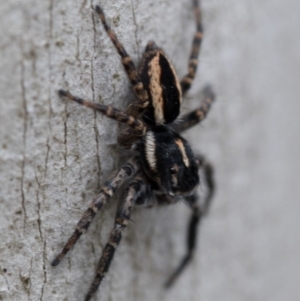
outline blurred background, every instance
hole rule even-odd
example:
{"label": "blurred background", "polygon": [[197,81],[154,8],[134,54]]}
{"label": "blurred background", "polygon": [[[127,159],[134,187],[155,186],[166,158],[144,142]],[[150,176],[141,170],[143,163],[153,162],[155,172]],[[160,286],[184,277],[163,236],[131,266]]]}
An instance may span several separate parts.
{"label": "blurred background", "polygon": [[[299,299],[300,257],[300,187],[299,183],[300,165],[300,100],[300,2],[295,0],[239,0],[202,0],[205,35],[200,55],[197,76],[183,106],[183,113],[198,106],[202,87],[209,81],[214,87],[218,97],[206,121],[184,134],[197,153],[203,153],[215,167],[217,190],[210,212],[201,225],[197,251],[192,262],[172,289],[165,291],[162,285],[185,251],[185,239],[190,212],[184,204],[166,207],[136,210],[106,279],[94,300],[131,300],[248,301],[252,300],[293,301]],[[57,89],[64,88],[91,100],[123,108],[133,99],[128,80],[116,52],[92,8],[98,1],[55,1],[13,0],[0,3],[0,238],[0,300],[82,300],[93,278],[96,265],[113,223],[116,206],[116,198],[99,214],[87,233],[59,266],[52,269],[50,262],[68,238],[86,207],[112,169],[118,166],[120,154],[125,157],[130,155],[118,148],[116,141],[120,126],[114,122],[75,105],[62,102],[57,96]],[[136,63],[140,60],[147,41],[153,39],[164,49],[181,77],[186,73],[192,38],[195,30],[191,0],[117,0],[100,2],[112,27]]]}

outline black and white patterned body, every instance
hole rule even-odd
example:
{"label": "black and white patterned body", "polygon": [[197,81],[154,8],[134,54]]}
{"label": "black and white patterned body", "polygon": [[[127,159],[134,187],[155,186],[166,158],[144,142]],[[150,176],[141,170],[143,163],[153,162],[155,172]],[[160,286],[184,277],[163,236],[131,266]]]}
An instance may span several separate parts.
{"label": "black and white patterned body", "polygon": [[162,193],[172,196],[185,196],[191,194],[199,183],[198,167],[196,159],[188,142],[171,129],[164,125],[154,126],[151,130],[148,130],[139,145],[139,149],[142,168],[149,178],[156,183]]}
{"label": "black and white patterned body", "polygon": [[179,116],[182,99],[182,93],[180,83],[174,68],[161,49],[158,49],[154,42],[150,42],[148,48],[147,46],[141,66],[139,69],[140,78],[148,95],[150,103],[143,113],[143,119],[147,124],[154,125],[167,124],[172,122]]}
{"label": "black and white patterned body", "polygon": [[[131,213],[134,206],[139,205],[153,206],[158,203],[171,204],[183,200],[190,206],[193,211],[188,231],[187,253],[178,267],[166,283],[166,288],[170,286],[191,259],[194,251],[198,224],[202,217],[207,211],[214,191],[213,170],[210,164],[200,155],[195,156],[188,142],[179,133],[202,121],[206,116],[214,99],[214,94],[209,86],[205,87],[203,91],[203,99],[199,108],[182,117],[177,122],[184,95],[191,85],[194,78],[197,66],[197,59],[202,39],[201,15],[198,0],[193,0],[196,24],[196,32],[194,36],[187,74],[180,81],[173,66],[164,53],[154,42],[150,41],[147,45],[140,65],[137,69],[132,60],[107,23],[103,10],[97,5],[95,9],[107,33],[120,55],[123,65],[132,85],[136,98],[123,112],[113,107],[91,102],[75,96],[64,90],[59,90],[59,95],[103,114],[128,126],[118,136],[118,144],[125,148],[131,148],[133,152],[133,157],[116,171],[111,178],[106,181],[78,223],[74,232],[62,250],[53,261],[51,265],[56,266],[75,244],[80,237],[88,228],[96,214],[110,199],[126,180],[131,179],[119,202],[114,225],[107,243],[103,250],[94,280],[84,301],[90,300],[98,288],[102,280],[107,273],[115,252],[121,240],[123,231],[130,220]],[[196,189],[199,184],[199,169],[203,170],[205,177],[204,182],[208,189],[207,195],[201,206],[198,202]]]}

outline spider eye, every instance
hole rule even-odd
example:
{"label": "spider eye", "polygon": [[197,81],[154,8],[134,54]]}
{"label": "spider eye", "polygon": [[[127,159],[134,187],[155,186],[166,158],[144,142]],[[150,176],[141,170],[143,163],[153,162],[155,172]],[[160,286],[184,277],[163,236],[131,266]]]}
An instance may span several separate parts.
{"label": "spider eye", "polygon": [[173,166],[169,168],[170,173],[172,174],[176,174],[177,172],[177,168],[174,166]]}

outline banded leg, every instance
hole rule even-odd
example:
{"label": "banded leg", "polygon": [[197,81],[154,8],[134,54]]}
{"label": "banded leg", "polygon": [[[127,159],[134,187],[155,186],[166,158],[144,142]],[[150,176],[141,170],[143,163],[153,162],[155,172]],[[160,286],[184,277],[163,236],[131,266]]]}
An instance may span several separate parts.
{"label": "banded leg", "polygon": [[141,106],[145,108],[149,104],[148,100],[148,96],[146,91],[144,88],[143,84],[139,79],[138,73],[136,68],[131,58],[126,51],[122,44],[118,39],[114,31],[110,27],[107,22],[104,12],[100,6],[96,4],[95,9],[99,16],[104,28],[121,57],[122,63],[124,67],[133,86],[133,89],[140,102]]}
{"label": "banded leg", "polygon": [[203,99],[201,103],[199,108],[181,117],[179,121],[173,124],[172,127],[175,131],[180,132],[186,130],[200,122],[206,117],[211,107],[212,103],[215,99],[215,95],[213,90],[212,90],[211,86],[207,85],[202,91]]}
{"label": "banded leg", "polygon": [[197,161],[199,168],[203,170],[204,174],[204,181],[207,188],[207,193],[204,202],[201,206],[201,209],[202,215],[206,215],[209,209],[211,202],[212,199],[215,192],[214,170],[213,166],[207,161],[203,155],[196,155]]}
{"label": "banded leg", "polygon": [[126,124],[130,127],[141,133],[145,133],[146,129],[146,125],[140,120],[131,116],[130,116],[124,112],[113,107],[100,104],[84,100],[84,99],[77,97],[73,95],[69,92],[64,90],[59,90],[58,92],[60,97],[65,97],[84,106],[88,107],[92,109],[100,112],[106,116],[110,118]]}
{"label": "banded leg", "polygon": [[[149,101],[142,103],[138,100],[134,101],[127,106],[126,113],[127,113],[132,116],[136,117],[141,115],[147,107],[149,103]],[[143,55],[143,60],[145,60],[150,52],[157,50],[159,50],[159,48],[154,41],[149,41],[146,46]],[[121,132],[119,136],[121,141],[122,140],[127,141],[132,137],[132,133],[129,133],[125,131]]]}
{"label": "banded leg", "polygon": [[137,178],[132,182],[130,183],[127,189],[125,197],[121,199],[118,207],[117,214],[116,214],[114,227],[111,232],[108,243],[105,246],[98,264],[96,274],[92,284],[86,296],[85,301],[90,300],[98,288],[109,269],[110,265],[112,261],[116,250],[121,240],[123,231],[126,227],[130,219],[131,212],[137,201],[141,198],[147,197],[148,187],[143,180]]}
{"label": "banded leg", "polygon": [[107,203],[110,198],[125,180],[133,176],[138,172],[139,166],[136,160],[132,159],[123,166],[107,181],[104,184],[100,190],[100,193],[96,196],[87,209],[78,223],[74,232],[65,245],[62,251],[55,258],[52,262],[52,266],[58,265],[62,259],[76,243],[82,234],[87,231],[88,227],[98,211]]}
{"label": "banded leg", "polygon": [[199,1],[197,0],[193,0],[194,11],[195,15],[196,27],[196,32],[193,39],[191,52],[189,60],[188,68],[188,72],[183,78],[181,81],[182,94],[184,95],[187,92],[191,85],[194,79],[196,73],[198,62],[198,57],[202,41],[203,35],[202,17],[201,12],[199,5]]}
{"label": "banded leg", "polygon": [[187,252],[185,256],[184,256],[176,270],[171,275],[165,284],[165,287],[168,288],[172,285],[187,265],[191,260],[196,246],[197,232],[197,225],[201,222],[202,218],[207,212],[209,208],[214,191],[213,169],[211,165],[207,162],[205,160],[203,156],[198,156],[198,166],[204,170],[206,184],[208,191],[203,204],[201,205],[198,204],[198,198],[196,192],[195,194],[185,198],[188,203],[191,207],[193,211],[190,221],[188,229],[187,244]]}
{"label": "banded leg", "polygon": [[[130,103],[126,110],[126,113],[135,117],[140,116],[148,106],[149,104],[149,100],[148,97],[146,102],[142,102],[138,99],[137,101],[132,101],[134,102]],[[154,51],[156,51],[160,49],[156,44],[154,41],[149,41],[146,46],[143,55],[142,61],[143,61],[147,58],[148,54]]]}

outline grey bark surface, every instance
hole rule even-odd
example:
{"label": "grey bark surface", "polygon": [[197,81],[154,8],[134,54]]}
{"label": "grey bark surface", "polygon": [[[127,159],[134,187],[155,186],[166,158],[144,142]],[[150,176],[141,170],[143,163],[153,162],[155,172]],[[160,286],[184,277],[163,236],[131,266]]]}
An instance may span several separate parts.
{"label": "grey bark surface", "polygon": [[[214,86],[218,96],[207,121],[185,134],[196,151],[204,153],[216,167],[217,193],[209,215],[202,224],[197,251],[192,263],[172,289],[165,291],[162,285],[185,251],[185,235],[190,211],[183,204],[167,207],[136,210],[106,279],[93,300],[133,300],[246,301],[250,300],[295,301],[300,294],[299,223],[300,121],[300,38],[299,0],[212,1],[202,0],[205,36],[196,80],[184,104],[184,111],[197,107],[202,86],[209,81]],[[57,90],[62,87],[90,100],[123,108],[134,98],[128,80],[115,50],[92,9],[96,1],[53,1],[14,0],[0,2],[0,238],[0,300],[10,301],[29,300],[82,300],[94,276],[95,268],[112,226],[116,204],[116,197],[96,217],[90,228],[59,266],[52,268],[50,263],[72,232],[78,220],[104,180],[120,162],[116,137],[120,127],[117,123],[74,104],[64,102],[57,97]],[[181,76],[185,75],[194,27],[191,0],[100,1],[111,25],[136,63],[140,59],[147,41],[152,39],[165,50]]]}

